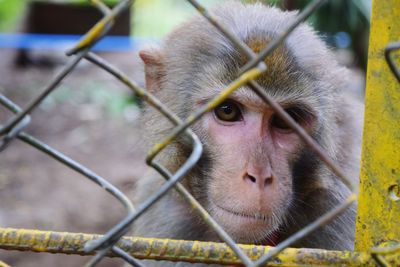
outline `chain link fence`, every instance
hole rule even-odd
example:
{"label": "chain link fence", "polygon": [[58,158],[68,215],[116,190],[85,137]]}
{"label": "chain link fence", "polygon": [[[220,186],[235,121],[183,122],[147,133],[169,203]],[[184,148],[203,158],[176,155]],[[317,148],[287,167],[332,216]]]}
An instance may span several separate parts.
{"label": "chain link fence", "polygon": [[[254,52],[220,23],[217,19],[195,0],[187,0],[191,5],[235,45],[248,59],[248,63],[242,68],[238,77],[217,96],[183,121],[154,96],[118,69],[99,56],[91,52],[91,48],[107,33],[112,26],[114,19],[132,4],[132,0],[121,0],[112,10],[99,0],[90,1],[105,15],[72,49],[66,52],[70,59],[60,72],[49,82],[48,86],[24,108],[19,107],[4,95],[0,95],[0,104],[16,115],[0,126],[0,151],[3,151],[17,139],[39,150],[97,184],[118,200],[126,208],[126,216],[103,236],[9,229],[0,230],[0,248],[9,249],[41,251],[72,254],[94,255],[85,266],[94,266],[106,256],[115,256],[120,257],[133,266],[146,266],[139,259],[151,259],[225,264],[241,264],[247,266],[262,266],[266,264],[283,266],[328,265],[340,266],[353,264],[357,266],[375,265],[373,258],[382,264],[382,259],[367,253],[357,252],[349,253],[308,249],[286,249],[292,244],[327,223],[348,208],[357,198],[357,188],[338,165],[331,159],[314,139],[285,112],[283,108],[270,97],[254,79],[268,70],[262,61],[277,48],[294,29],[317,9],[325,0],[316,0],[309,4],[283,32],[258,54]],[[212,110],[237,89],[246,84],[291,127],[310,148],[323,160],[330,170],[350,188],[352,193],[344,202],[298,232],[274,247],[238,245],[179,182],[196,164],[202,154],[202,143],[189,127],[206,113]],[[161,143],[155,145],[148,153],[146,162],[167,180],[160,189],[139,206],[134,208],[128,197],[106,179],[34,137],[23,131],[31,121],[31,114],[46,97],[55,90],[62,80],[72,72],[81,60],[86,60],[103,69],[135,93],[140,98],[156,109],[176,126]],[[132,223],[165,194],[174,188],[218,235],[226,244],[209,243],[194,241],[181,241],[123,237],[130,229]],[[181,134],[192,140],[192,153],[175,173],[171,173],[154,158]],[[400,82],[399,70],[395,65],[389,53],[400,47],[399,42],[388,46],[386,56],[393,72]],[[398,251],[399,246],[382,251],[377,248],[373,255]]]}

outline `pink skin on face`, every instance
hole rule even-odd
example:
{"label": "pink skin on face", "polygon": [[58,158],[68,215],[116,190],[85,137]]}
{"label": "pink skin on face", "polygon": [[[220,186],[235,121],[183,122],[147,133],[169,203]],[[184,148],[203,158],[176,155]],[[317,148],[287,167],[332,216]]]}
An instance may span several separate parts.
{"label": "pink skin on face", "polygon": [[[256,238],[266,238],[276,230],[282,222],[284,214],[292,199],[292,180],[288,160],[293,152],[298,150],[300,139],[292,130],[287,128],[283,121],[276,117],[273,111],[264,104],[255,105],[253,101],[238,100],[234,98],[223,103],[212,112],[208,113],[203,119],[203,125],[207,130],[213,152],[217,156],[211,177],[217,177],[210,182],[209,207],[211,213],[224,228],[238,240],[244,242],[257,242]],[[253,236],[252,240],[248,240],[249,236]]]}

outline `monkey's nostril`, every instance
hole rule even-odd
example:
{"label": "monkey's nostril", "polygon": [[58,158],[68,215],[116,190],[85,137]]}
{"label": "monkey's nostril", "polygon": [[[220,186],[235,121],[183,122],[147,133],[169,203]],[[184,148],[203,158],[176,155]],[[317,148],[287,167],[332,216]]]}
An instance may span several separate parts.
{"label": "monkey's nostril", "polygon": [[256,178],[250,175],[248,175],[249,180],[254,183],[256,183],[257,179],[256,181]]}
{"label": "monkey's nostril", "polygon": [[269,176],[264,178],[259,178],[258,176],[254,176],[248,173],[244,176],[244,180],[248,182],[250,184],[257,184],[257,188],[258,187],[261,189],[271,185],[272,183],[273,185],[273,180],[274,180],[273,176]]}
{"label": "monkey's nostril", "polygon": [[266,186],[272,184],[273,180],[273,177],[271,176],[266,178],[264,183],[265,185]]}

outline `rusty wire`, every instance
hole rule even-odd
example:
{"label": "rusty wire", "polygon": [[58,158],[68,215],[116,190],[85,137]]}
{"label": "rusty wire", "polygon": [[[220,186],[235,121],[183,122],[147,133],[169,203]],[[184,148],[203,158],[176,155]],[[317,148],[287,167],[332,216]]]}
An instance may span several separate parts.
{"label": "rusty wire", "polygon": [[[134,237],[122,237],[114,248],[134,256],[139,259],[147,259],[176,261],[195,262],[212,264],[233,265],[241,264],[241,262],[232,249],[224,243],[217,243],[197,241],[161,239]],[[29,248],[39,252],[61,253],[71,255],[87,255],[84,249],[84,244],[88,241],[99,237],[98,235],[75,233],[20,229],[6,228],[0,230],[0,240],[10,249],[15,249],[23,251]],[[289,266],[293,267],[318,266],[358,266],[362,267],[369,266],[376,266],[373,256],[366,252],[355,252],[329,251],[318,249],[303,248],[301,249],[287,248],[281,253],[274,257],[268,262],[268,266]],[[253,260],[260,258],[262,255],[266,255],[274,247],[266,246],[244,245],[237,245],[244,251],[247,256]],[[400,251],[400,246],[396,248],[377,248],[375,252],[387,255],[386,261],[396,263],[400,262],[399,256],[393,252]],[[106,256],[113,257],[119,256],[113,248]],[[307,257],[301,256],[306,254],[309,255]],[[60,244],[60,240],[64,241]]]}
{"label": "rusty wire", "polygon": [[[221,93],[183,121],[174,114],[155,97],[147,91],[139,86],[126,75],[100,57],[90,52],[92,46],[104,36],[110,29],[115,18],[132,4],[133,0],[122,0],[114,8],[110,9],[100,0],[91,0],[91,3],[103,13],[104,17],[90,29],[74,47],[66,53],[72,58],[61,71],[50,82],[48,86],[23,109],[19,108],[11,101],[4,96],[0,95],[0,104],[16,114],[13,118],[0,127],[0,151],[5,148],[15,138],[19,139],[56,159],[68,167],[73,169],[101,186],[121,202],[127,210],[127,215],[103,236],[86,242],[84,252],[89,253],[97,251],[94,257],[85,266],[94,266],[104,257],[112,253],[122,258],[132,265],[140,267],[144,265],[116,244],[129,229],[131,224],[151,206],[170,190],[174,187],[200,215],[204,220],[232,250],[238,258],[240,262],[246,266],[259,266],[264,264],[281,251],[319,227],[324,225],[347,208],[352,203],[356,200],[356,188],[344,174],[342,170],[306,132],[274,101],[264,91],[261,86],[254,81],[257,76],[268,70],[263,61],[273,50],[277,48],[296,27],[316,10],[325,0],[316,0],[309,4],[285,30],[257,55],[245,44],[235,36],[211,14],[195,0],[188,0],[202,15],[234,44],[250,61],[241,69],[239,77],[224,89]],[[190,126],[203,115],[214,108],[239,87],[248,84],[252,90],[274,110],[313,150],[325,163],[353,192],[345,202],[322,216],[260,257],[255,260],[251,259],[217,223],[197,201],[179,182],[196,164],[202,153],[202,146],[197,136],[190,130]],[[54,91],[62,80],[72,72],[81,59],[85,59],[103,69],[116,78],[162,114],[176,126],[165,139],[150,150],[145,162],[160,173],[166,180],[160,190],[148,197],[144,203],[134,209],[127,197],[105,179],[23,131],[30,121],[30,115],[34,110],[50,93]],[[182,134],[188,136],[192,143],[192,153],[175,173],[171,173],[155,160],[156,156],[176,138]]]}

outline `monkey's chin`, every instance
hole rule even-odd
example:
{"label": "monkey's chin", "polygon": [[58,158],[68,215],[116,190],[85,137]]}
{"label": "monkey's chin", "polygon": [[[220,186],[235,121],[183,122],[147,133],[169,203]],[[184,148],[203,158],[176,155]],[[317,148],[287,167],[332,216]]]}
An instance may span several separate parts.
{"label": "monkey's chin", "polygon": [[261,244],[268,240],[272,240],[279,228],[280,222],[277,217],[258,213],[248,214],[238,212],[213,204],[213,208],[211,214],[215,219],[224,229],[229,234],[233,237],[236,242],[245,244],[248,243],[252,244],[257,243]]}

